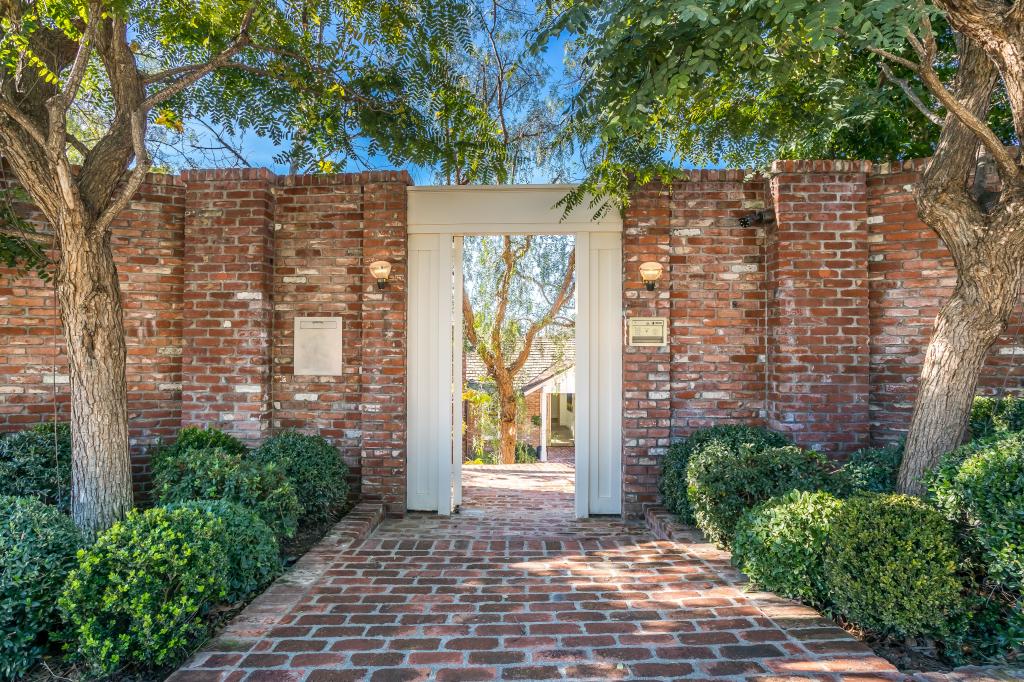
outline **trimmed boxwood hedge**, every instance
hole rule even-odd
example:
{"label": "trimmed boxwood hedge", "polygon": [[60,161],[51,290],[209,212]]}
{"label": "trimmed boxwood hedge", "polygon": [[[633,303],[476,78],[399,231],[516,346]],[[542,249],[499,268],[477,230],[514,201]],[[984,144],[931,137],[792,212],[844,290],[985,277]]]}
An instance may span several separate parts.
{"label": "trimmed boxwood hedge", "polygon": [[51,506],[32,498],[0,496],[0,634],[0,679],[15,679],[27,671],[47,649],[55,632],[60,629],[57,600],[67,575],[76,563],[76,553],[83,543],[82,536],[69,517]]}
{"label": "trimmed boxwood hedge", "polygon": [[688,497],[696,524],[712,542],[724,547],[731,545],[737,523],[745,512],[760,503],[792,490],[816,490],[824,488],[830,471],[822,454],[792,446],[763,449],[745,443],[735,447],[713,441],[693,453],[687,469]]}
{"label": "trimmed boxwood hedge", "polygon": [[181,429],[177,434],[173,443],[160,446],[152,453],[150,463],[155,477],[167,462],[172,462],[190,450],[204,450],[218,448],[232,454],[244,454],[249,450],[239,439],[218,429],[210,427],[206,428],[192,426]]}
{"label": "trimmed boxwood hedge", "polygon": [[817,605],[823,605],[829,601],[824,572],[824,555],[829,542],[831,526],[843,503],[828,492],[792,491],[761,504],[746,513],[738,523],[733,541],[732,562],[757,585],[785,596],[802,600]]}
{"label": "trimmed boxwood hedge", "polygon": [[829,489],[836,494],[843,497],[862,492],[890,493],[896,490],[897,478],[903,455],[903,443],[879,448],[865,448],[852,453],[845,464],[833,474],[829,483]]}
{"label": "trimmed boxwood hedge", "polygon": [[878,633],[897,636],[944,635],[950,631],[950,622],[963,608],[961,596],[964,587],[958,575],[958,553],[952,525],[936,510],[918,498],[902,495],[862,494],[846,500],[832,522],[831,536],[825,555],[824,574],[830,601],[839,613],[855,623]]}
{"label": "trimmed boxwood hedge", "polygon": [[178,662],[208,633],[207,612],[226,597],[228,561],[223,545],[223,523],[215,514],[196,508],[167,509],[159,506],[142,512],[135,511],[99,536],[94,546],[80,553],[78,567],[70,573],[60,600],[60,608],[76,636],[75,655],[94,673],[111,674],[126,668],[158,669]]}
{"label": "trimmed boxwood hedge", "polygon": [[662,472],[659,481],[659,488],[663,506],[683,523],[693,524],[694,520],[687,493],[687,466],[693,453],[714,442],[722,447],[735,449],[744,444],[756,449],[763,449],[788,445],[789,441],[784,435],[759,427],[737,424],[735,425],[721,425],[697,430],[687,438],[671,445],[664,458]]}
{"label": "trimmed boxwood hedge", "polygon": [[306,521],[321,522],[327,519],[331,511],[344,505],[349,495],[348,468],[342,461],[339,451],[322,437],[302,434],[294,431],[286,431],[268,439],[251,454],[252,459],[263,464],[270,464],[279,467],[293,486],[302,510],[301,516]]}
{"label": "trimmed boxwood hedge", "polygon": [[297,522],[302,510],[294,487],[287,479],[282,468],[276,464],[265,464],[252,459],[243,453],[233,452],[219,447],[205,450],[189,450],[164,458],[154,477],[154,495],[161,504],[202,500],[225,500],[237,503],[255,512],[280,537],[292,537],[297,527]]}
{"label": "trimmed boxwood hedge", "polygon": [[53,505],[66,512],[70,512],[71,480],[71,452],[72,448],[70,426],[65,423],[44,423],[23,431],[7,434],[0,441],[0,495],[32,497]]}

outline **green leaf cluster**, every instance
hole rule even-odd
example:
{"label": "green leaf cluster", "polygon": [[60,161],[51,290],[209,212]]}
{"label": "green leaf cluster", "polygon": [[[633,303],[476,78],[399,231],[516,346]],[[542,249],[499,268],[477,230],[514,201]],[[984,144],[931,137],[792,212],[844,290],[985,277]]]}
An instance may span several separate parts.
{"label": "green leaf cluster", "polygon": [[311,522],[321,522],[327,520],[332,510],[337,510],[345,504],[349,495],[348,470],[337,449],[321,436],[303,434],[293,431],[285,431],[268,439],[251,453],[251,459],[262,464],[275,465],[281,469],[296,492],[302,511],[301,520]]}
{"label": "green leaf cluster", "polygon": [[26,430],[5,435],[0,438],[0,495],[32,497],[53,505],[65,512],[70,512],[71,490],[71,436],[69,423],[43,423]]}
{"label": "green leaf cluster", "polygon": [[31,498],[0,496],[0,630],[4,635],[0,640],[0,679],[16,679],[29,670],[43,653],[59,638],[60,622],[57,599],[67,575],[75,565],[76,552],[83,544],[83,538],[69,517],[53,507]]}

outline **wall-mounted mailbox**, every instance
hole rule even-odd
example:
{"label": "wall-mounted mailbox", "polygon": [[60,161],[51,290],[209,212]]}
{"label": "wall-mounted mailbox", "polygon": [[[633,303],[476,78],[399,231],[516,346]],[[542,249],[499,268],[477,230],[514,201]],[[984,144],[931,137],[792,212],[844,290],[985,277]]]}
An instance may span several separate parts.
{"label": "wall-mounted mailbox", "polygon": [[294,375],[338,376],[343,373],[342,319],[334,317],[297,317],[294,323]]}
{"label": "wall-mounted mailbox", "polygon": [[646,346],[651,347],[668,345],[668,319],[661,317],[635,317],[627,320],[628,346]]}

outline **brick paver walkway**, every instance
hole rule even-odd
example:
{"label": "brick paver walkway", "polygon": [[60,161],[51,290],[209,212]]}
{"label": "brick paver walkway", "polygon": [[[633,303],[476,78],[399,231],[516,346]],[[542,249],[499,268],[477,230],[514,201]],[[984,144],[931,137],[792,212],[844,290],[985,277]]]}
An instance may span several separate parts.
{"label": "brick paver walkway", "polygon": [[310,682],[416,680],[672,680],[676,679],[871,680],[903,679],[892,666],[814,611],[767,593],[743,592],[741,576],[730,567],[727,555],[691,537],[657,540],[644,525],[612,519],[572,519],[572,467],[564,463],[466,467],[463,513],[448,519],[424,514],[386,521],[367,538],[332,552],[329,544],[316,550],[329,560],[324,572],[261,630],[235,627],[173,676],[172,680],[306,680]]}

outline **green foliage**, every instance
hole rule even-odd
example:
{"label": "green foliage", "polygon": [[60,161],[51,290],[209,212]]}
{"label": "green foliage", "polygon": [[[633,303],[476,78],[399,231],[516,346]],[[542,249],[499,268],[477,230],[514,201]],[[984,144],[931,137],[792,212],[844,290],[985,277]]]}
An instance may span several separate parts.
{"label": "green foliage", "polygon": [[963,587],[957,573],[958,552],[952,526],[940,513],[920,500],[909,496],[895,495],[863,494],[847,500],[832,522],[831,535],[825,558],[825,578],[831,602],[839,613],[856,624],[879,633],[897,636],[941,635],[949,632],[951,620],[963,609],[961,594]]}
{"label": "green foliage", "polygon": [[23,202],[27,200],[27,194],[21,188],[0,188],[0,263],[8,268],[18,269],[31,272],[44,281],[49,281],[51,277],[50,267],[52,263],[42,244],[47,237],[37,232],[36,227],[17,213],[14,202]]}
{"label": "green foliage", "polygon": [[659,479],[659,488],[664,506],[683,523],[692,524],[694,521],[687,496],[687,467],[692,453],[711,443],[718,443],[730,449],[738,448],[742,444],[747,444],[756,449],[789,445],[789,441],[783,435],[763,428],[738,424],[716,426],[698,430],[685,439],[671,445],[663,461],[662,473]]}
{"label": "green foliage", "polygon": [[151,455],[151,466],[154,476],[158,475],[165,462],[174,462],[184,453],[190,450],[202,450],[220,448],[232,454],[244,454],[249,450],[239,439],[218,429],[211,427],[204,428],[191,426],[183,428],[179,431],[173,443],[159,446]]}
{"label": "green foliage", "polygon": [[1000,434],[1024,431],[1024,398],[1013,396],[1007,396],[999,398],[976,396],[973,402],[969,420],[969,431],[973,439],[985,438]]}
{"label": "green foliage", "polygon": [[528,443],[521,441],[516,442],[515,457],[515,464],[527,464],[539,462],[539,454],[537,448]]}
{"label": "green foliage", "polygon": [[775,447],[765,449],[746,444],[735,447],[712,441],[691,455],[687,471],[687,491],[696,524],[712,542],[727,547],[731,544],[737,522],[747,510],[775,496],[794,490],[818,490],[825,485],[828,473],[826,461],[822,455],[793,446]]}
{"label": "green foliage", "polygon": [[279,465],[259,463],[241,453],[231,452],[222,448],[190,450],[163,459],[154,476],[154,496],[163,504],[201,500],[225,500],[237,503],[255,512],[280,537],[291,537],[295,532],[302,509],[294,488]]}
{"label": "green foliage", "polygon": [[886,446],[882,448],[866,448],[854,452],[843,466],[834,473],[829,483],[829,488],[837,494],[844,497],[861,492],[889,493],[895,491],[899,469],[903,455],[903,444]]}
{"label": "green foliage", "polygon": [[975,590],[967,595],[963,611],[952,622],[952,635],[945,640],[945,655],[957,664],[971,663],[980,660],[990,662],[1004,662],[1008,654],[1019,651],[1024,644],[1024,602],[1019,595],[1011,595],[1006,593]]}
{"label": "green foliage", "polygon": [[938,508],[951,520],[963,529],[970,548],[979,555],[987,580],[1005,590],[1020,592],[1024,587],[1024,432],[1008,434],[1000,438],[972,442],[943,457],[938,467],[928,476],[927,487]]}
{"label": "green foliage", "polygon": [[296,491],[304,520],[323,521],[327,519],[331,511],[346,503],[350,489],[347,482],[348,470],[336,448],[322,437],[306,435],[291,431],[286,431],[267,440],[251,454],[252,459],[263,464],[276,464],[284,473]]}
{"label": "green foliage", "polygon": [[70,509],[71,487],[71,433],[69,424],[43,423],[24,431],[9,434],[0,439],[0,495],[33,497],[54,505],[67,513]]}
{"label": "green foliage", "polygon": [[219,521],[216,539],[226,554],[226,587],[225,602],[232,603],[242,601],[253,595],[272,581],[283,570],[278,544],[272,530],[253,512],[237,504],[222,500],[214,501],[197,501],[171,504],[166,507],[169,512],[178,509],[196,510],[216,517]]}
{"label": "green foliage", "polygon": [[838,499],[826,492],[793,491],[771,499],[747,512],[737,525],[733,543],[732,562],[757,585],[785,596],[818,605],[826,604],[828,599],[824,573],[824,555],[829,544],[831,526],[842,505]]}
{"label": "green foliage", "polygon": [[158,507],[141,512],[132,510],[125,519],[101,534],[94,546],[79,553],[79,565],[69,576],[59,604],[65,619],[73,628],[76,639],[75,655],[96,672],[110,674],[126,668],[156,669],[178,663],[209,630],[203,616],[226,595],[227,558],[221,544],[223,537],[222,520],[207,511],[184,508],[173,510]]}
{"label": "green foliage", "polygon": [[28,670],[53,641],[53,634],[59,627],[59,613],[57,609],[57,599],[68,572],[75,566],[75,553],[83,543],[82,537],[70,518],[52,507],[32,498],[0,496],[0,631],[4,635],[0,640],[0,679],[15,679]]}
{"label": "green foliage", "polygon": [[[568,32],[576,83],[564,138],[581,141],[589,176],[570,197],[568,204],[579,204],[587,194],[626,200],[634,176],[640,183],[672,176],[670,161],[702,166],[762,167],[775,158],[847,158],[883,160],[929,156],[940,132],[909,100],[897,81],[902,79],[932,110],[942,110],[912,73],[893,65],[891,79],[880,71],[879,58],[864,48],[879,47],[913,58],[904,29],[921,27],[921,12],[931,13],[940,48],[936,68],[947,79],[956,61],[955,40],[940,11],[929,3],[916,4],[894,0],[843,0],[756,2],[729,0],[602,2],[596,0],[560,0],[552,4],[549,24],[538,43]],[[1012,139],[1011,117],[1003,99],[997,95],[990,122],[1009,144]]]}

